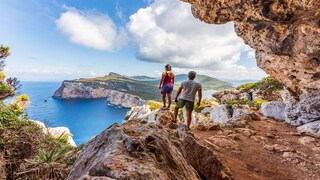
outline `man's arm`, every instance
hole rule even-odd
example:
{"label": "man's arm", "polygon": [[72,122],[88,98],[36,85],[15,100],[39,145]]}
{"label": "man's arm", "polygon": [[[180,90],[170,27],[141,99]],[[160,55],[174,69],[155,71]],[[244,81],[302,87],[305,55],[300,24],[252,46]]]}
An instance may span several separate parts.
{"label": "man's arm", "polygon": [[165,73],[162,73],[162,75],[159,86],[159,89],[161,89],[165,76]]}
{"label": "man's arm", "polygon": [[177,101],[177,99],[181,93],[182,89],[182,87],[180,87],[177,92],[174,100],[175,100],[176,103]]}
{"label": "man's arm", "polygon": [[202,97],[202,88],[201,86],[198,90],[198,101],[197,106],[200,106]]}

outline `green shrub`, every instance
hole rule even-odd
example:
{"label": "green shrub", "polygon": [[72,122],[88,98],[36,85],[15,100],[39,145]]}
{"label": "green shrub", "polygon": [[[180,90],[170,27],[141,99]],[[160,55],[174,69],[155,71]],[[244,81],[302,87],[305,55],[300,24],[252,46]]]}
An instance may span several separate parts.
{"label": "green shrub", "polygon": [[12,86],[11,86],[7,84],[0,83],[0,92],[4,94],[6,94],[10,93],[10,95],[14,95],[13,89]]}
{"label": "green shrub", "polygon": [[242,99],[240,100],[231,100],[227,102],[226,101],[227,108],[232,108],[232,106],[236,104],[243,105],[250,105],[248,106],[253,107],[257,109],[260,109],[262,104],[268,101],[261,99],[260,99],[253,101],[251,101],[247,99]]}
{"label": "green shrub", "polygon": [[256,83],[245,83],[247,84],[243,84],[236,88],[237,89],[242,91],[246,91],[251,89],[256,90],[258,88],[258,84]]}
{"label": "green shrub", "polygon": [[206,107],[210,107],[211,105],[211,103],[209,99],[205,99],[201,101],[200,106],[199,106],[195,105],[198,104],[195,102],[194,111],[198,113],[199,113]]}
{"label": "green shrub", "polygon": [[240,104],[240,102],[236,100],[231,100],[227,102],[226,101],[227,106],[231,106],[236,104]]}
{"label": "green shrub", "polygon": [[253,101],[254,103],[254,107],[257,107],[255,108],[260,109],[263,103],[267,102],[268,101],[261,99],[260,99]]}
{"label": "green shrub", "polygon": [[9,124],[12,122],[17,121],[19,120],[19,116],[23,114],[23,110],[22,112],[17,105],[13,104],[6,105],[2,104],[1,106],[0,104],[0,123],[4,125]]}
{"label": "green shrub", "polygon": [[162,105],[160,102],[154,101],[149,101],[145,104],[148,105],[149,105],[151,110],[154,110],[159,109],[163,106]]}
{"label": "green shrub", "polygon": [[259,89],[266,90],[275,91],[279,91],[283,89],[283,85],[279,82],[275,80],[269,76],[257,82],[253,83],[249,83],[243,84],[236,88],[237,89],[243,91],[255,90]]}
{"label": "green shrub", "polygon": [[29,96],[25,94],[23,94],[21,95],[16,97],[16,100],[19,101],[29,101]]}
{"label": "green shrub", "polygon": [[181,109],[180,108],[178,112],[178,116],[180,120],[180,121],[184,121],[183,110]]}

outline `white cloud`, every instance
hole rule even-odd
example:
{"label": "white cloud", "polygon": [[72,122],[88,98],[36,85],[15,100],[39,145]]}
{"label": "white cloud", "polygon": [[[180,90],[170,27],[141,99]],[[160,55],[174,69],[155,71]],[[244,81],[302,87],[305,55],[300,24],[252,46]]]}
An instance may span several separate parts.
{"label": "white cloud", "polygon": [[87,47],[100,50],[111,51],[123,45],[126,40],[126,34],[124,30],[117,28],[113,21],[107,14],[103,14],[93,11],[79,11],[74,8],[67,8],[67,11],[61,14],[60,19],[56,20],[56,24],[59,30],[60,30],[69,37],[69,40],[73,43],[81,45]]}
{"label": "white cloud", "polygon": [[257,68],[253,68],[249,70],[245,67],[241,65],[235,65],[235,66],[227,68],[217,69],[219,70],[209,69],[200,69],[180,68],[173,68],[173,72],[177,74],[186,74],[191,70],[197,70],[195,71],[199,74],[206,75],[216,78],[221,79],[230,79],[237,80],[248,79],[259,80],[268,75],[263,71],[262,70]]}
{"label": "white cloud", "polygon": [[250,58],[255,58],[255,50],[251,49],[252,50],[249,50],[247,55],[249,59]]}
{"label": "white cloud", "polygon": [[210,70],[229,69],[234,67],[239,59],[241,52],[249,49],[235,33],[231,23],[224,25],[211,25],[204,23],[193,17],[189,4],[181,2],[177,0],[156,0],[146,8],[141,9],[130,17],[130,21],[127,26],[129,31],[132,35],[134,41],[138,47],[137,57],[142,60],[151,62],[166,63],[170,63],[176,67],[189,68],[201,68],[205,67]]}

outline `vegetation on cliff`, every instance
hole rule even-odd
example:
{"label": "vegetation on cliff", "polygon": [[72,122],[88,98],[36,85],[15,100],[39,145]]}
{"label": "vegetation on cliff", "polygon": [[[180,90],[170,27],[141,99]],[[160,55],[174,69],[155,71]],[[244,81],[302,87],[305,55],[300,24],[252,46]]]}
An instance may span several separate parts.
{"label": "vegetation on cliff", "polygon": [[[110,73],[110,74],[102,77],[90,78],[81,78],[76,80],[64,81],[69,83],[72,82],[76,83],[80,83],[84,86],[90,87],[96,89],[100,88],[119,91],[137,96],[145,100],[154,100],[161,101],[161,95],[159,92],[158,85],[160,80],[159,79],[146,76],[129,76],[121,75],[114,73]],[[196,80],[202,84],[204,90],[215,90],[228,89],[232,88],[231,84],[205,75],[198,75]],[[175,76],[175,86],[174,90],[178,88],[182,81],[187,81],[187,74],[180,74]]]}
{"label": "vegetation on cliff", "polygon": [[10,47],[2,46],[0,48],[1,69],[0,76],[0,129],[0,179],[62,179],[66,177],[69,171],[71,166],[75,160],[79,151],[79,148],[75,148],[69,145],[67,141],[69,134],[62,135],[57,138],[52,137],[50,134],[45,134],[43,129],[33,121],[29,120],[23,110],[29,105],[29,97],[25,94],[16,97],[12,103],[6,104],[2,101],[9,97],[15,95],[15,90],[20,87],[19,82],[16,78],[6,78],[3,69],[5,63],[4,59],[10,55],[9,48]]}
{"label": "vegetation on cliff", "polygon": [[272,78],[273,77],[267,76],[269,77],[264,78],[258,82],[250,83],[243,84],[237,87],[236,89],[243,91],[257,90],[272,91],[278,91],[283,90],[283,85],[279,82]]}

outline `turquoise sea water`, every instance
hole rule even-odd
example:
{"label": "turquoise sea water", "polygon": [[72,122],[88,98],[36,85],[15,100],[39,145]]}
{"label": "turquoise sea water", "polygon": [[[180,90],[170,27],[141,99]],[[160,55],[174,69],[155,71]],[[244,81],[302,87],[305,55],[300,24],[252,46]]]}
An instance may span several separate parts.
{"label": "turquoise sea water", "polygon": [[[105,98],[101,99],[77,99],[63,100],[55,99],[51,97],[56,89],[61,85],[61,82],[22,82],[22,87],[17,93],[18,95],[23,93],[27,94],[30,98],[31,103],[26,111],[30,119],[45,122],[51,127],[65,126],[69,128],[77,145],[79,145],[86,142],[114,123],[121,123],[125,115],[129,109],[110,106]],[[203,93],[203,98],[210,98],[212,93],[211,90]]]}
{"label": "turquoise sea water", "polygon": [[18,93],[18,94],[25,93],[30,97],[31,104],[26,111],[30,119],[49,122],[49,126],[52,127],[64,126],[69,128],[77,145],[79,145],[86,142],[99,133],[114,123],[121,123],[126,113],[129,109],[114,107],[116,106],[109,106],[106,99],[81,99],[61,100],[55,99],[51,97],[56,89],[61,85],[61,82],[21,82],[22,86]]}

